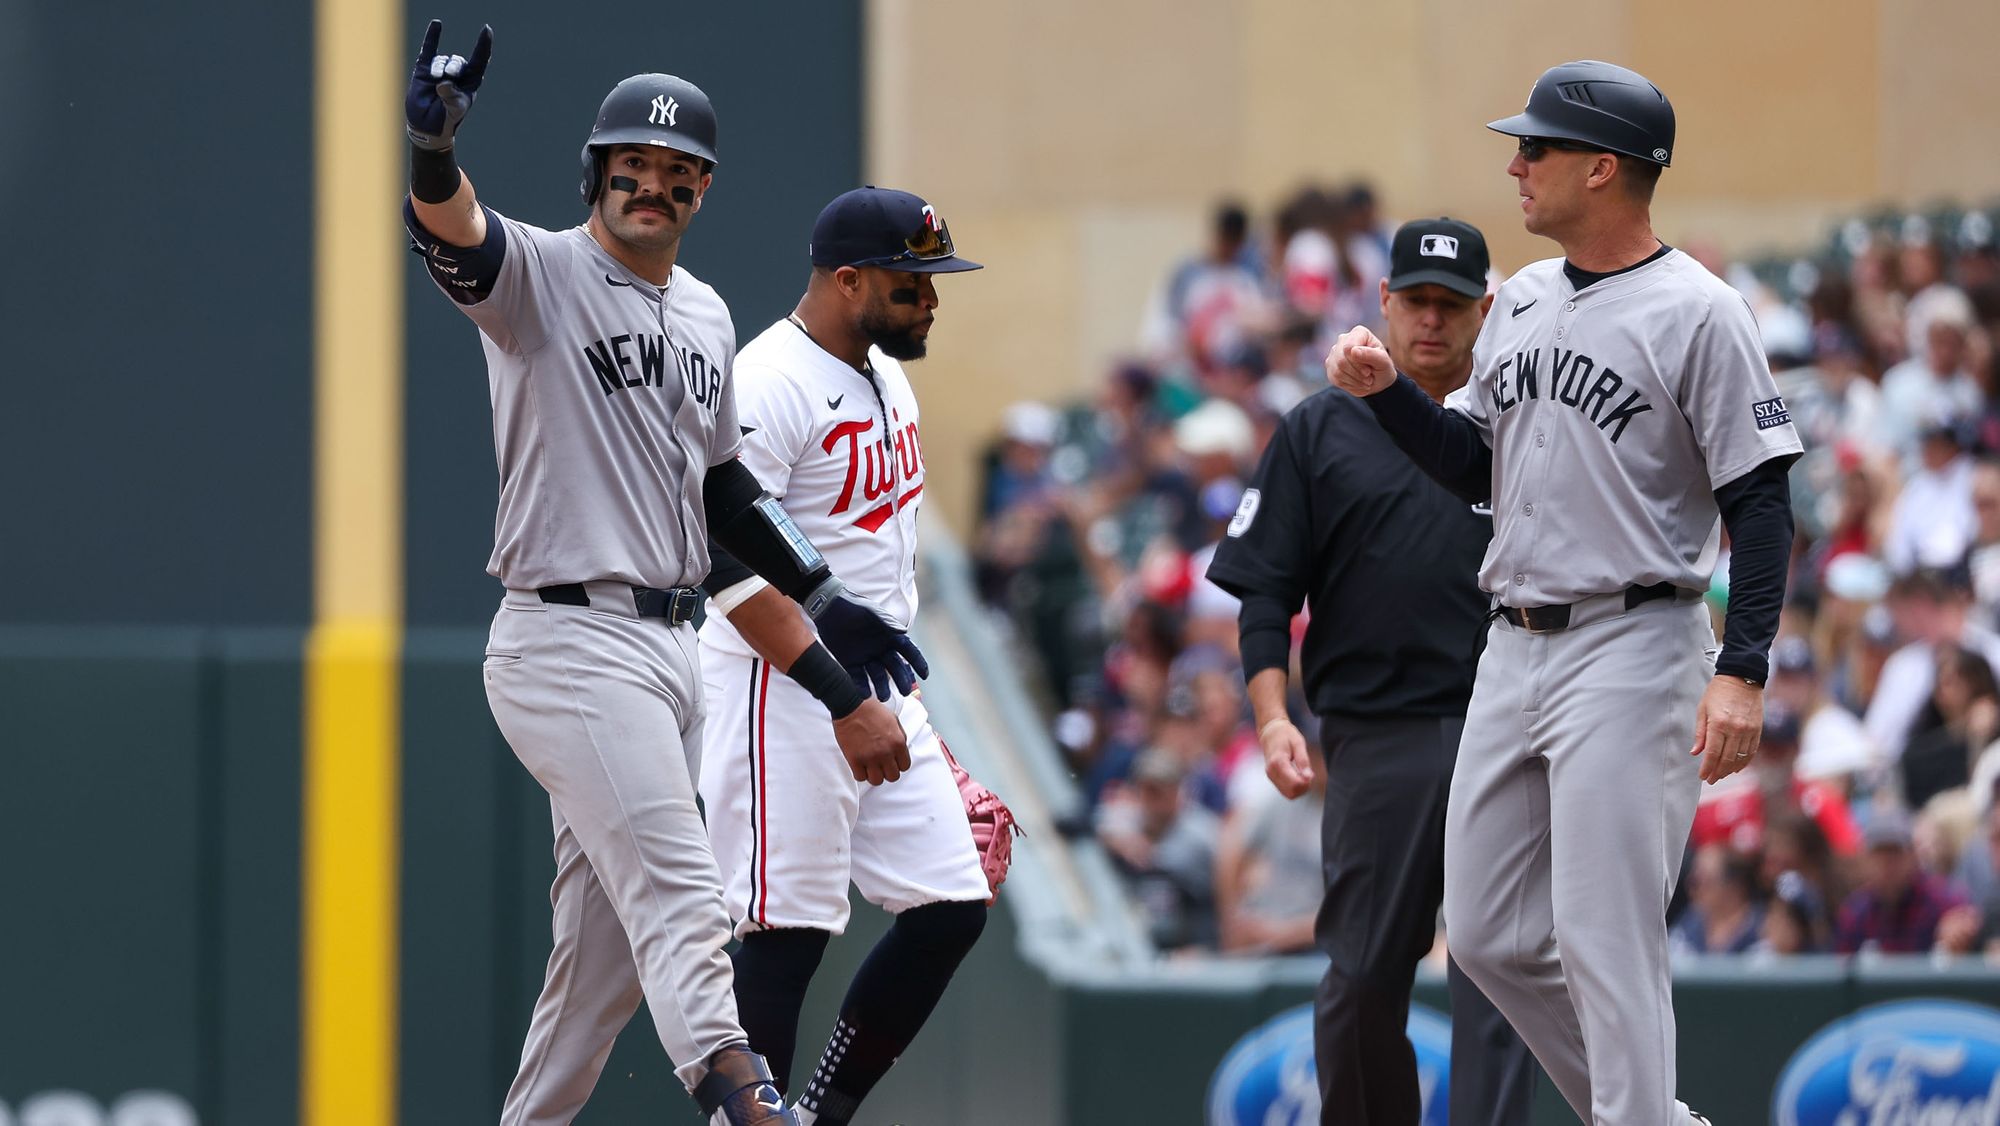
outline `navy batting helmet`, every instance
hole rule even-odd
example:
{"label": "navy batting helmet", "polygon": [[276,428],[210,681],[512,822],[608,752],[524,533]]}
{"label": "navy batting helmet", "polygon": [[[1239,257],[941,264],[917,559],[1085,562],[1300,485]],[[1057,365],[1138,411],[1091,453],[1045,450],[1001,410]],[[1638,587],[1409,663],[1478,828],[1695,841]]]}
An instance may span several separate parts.
{"label": "navy batting helmet", "polygon": [[593,128],[581,152],[582,174],[581,193],[586,204],[594,204],[602,189],[605,150],[616,144],[656,145],[680,150],[714,164],[718,163],[716,115],[706,94],[693,83],[671,75],[652,73],[632,76],[617,84],[602,103]]}
{"label": "navy batting helmet", "polygon": [[1570,140],[1665,166],[1670,165],[1675,135],[1675,116],[1669,100],[1653,83],[1630,69],[1603,62],[1586,60],[1566,63],[1549,69],[1534,83],[1524,112],[1489,124],[1488,128],[1506,135]]}

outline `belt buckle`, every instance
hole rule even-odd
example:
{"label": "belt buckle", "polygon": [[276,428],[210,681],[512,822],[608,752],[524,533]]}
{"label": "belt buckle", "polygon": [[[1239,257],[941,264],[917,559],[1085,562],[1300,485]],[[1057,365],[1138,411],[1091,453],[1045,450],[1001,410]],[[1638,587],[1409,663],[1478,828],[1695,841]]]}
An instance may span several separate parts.
{"label": "belt buckle", "polygon": [[1537,635],[1557,632],[1569,627],[1569,606],[1556,606],[1523,608],[1519,610],[1521,628],[1531,634]]}
{"label": "belt buckle", "polygon": [[666,592],[666,617],[670,625],[685,624],[692,621],[700,597],[698,589],[685,588],[673,588]]}

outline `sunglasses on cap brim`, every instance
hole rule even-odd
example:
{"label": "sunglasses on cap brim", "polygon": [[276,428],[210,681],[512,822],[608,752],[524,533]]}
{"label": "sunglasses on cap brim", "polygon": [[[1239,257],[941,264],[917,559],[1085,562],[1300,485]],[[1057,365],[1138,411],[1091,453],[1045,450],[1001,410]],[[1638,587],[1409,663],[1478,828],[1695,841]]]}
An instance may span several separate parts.
{"label": "sunglasses on cap brim", "polygon": [[934,261],[954,257],[955,249],[948,228],[942,219],[930,213],[921,227],[904,240],[904,249],[896,254],[852,262],[853,267],[884,267],[907,261]]}
{"label": "sunglasses on cap brim", "polygon": [[1519,138],[1518,152],[1521,157],[1530,163],[1538,161],[1550,151],[1557,151],[1595,153],[1607,151],[1599,147],[1561,139],[1523,136]]}

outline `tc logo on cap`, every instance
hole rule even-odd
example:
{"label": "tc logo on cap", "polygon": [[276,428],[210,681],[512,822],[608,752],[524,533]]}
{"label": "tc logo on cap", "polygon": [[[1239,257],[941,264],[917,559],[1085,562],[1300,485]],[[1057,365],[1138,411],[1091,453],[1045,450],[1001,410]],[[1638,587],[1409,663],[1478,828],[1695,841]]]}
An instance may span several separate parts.
{"label": "tc logo on cap", "polygon": [[1454,259],[1458,258],[1458,239],[1453,236],[1438,234],[1429,234],[1422,236],[1420,243],[1420,254],[1426,256],[1444,257]]}
{"label": "tc logo on cap", "polygon": [[679,103],[672,96],[662,94],[653,98],[649,115],[649,124],[664,124],[670,127],[677,127],[676,119]]}

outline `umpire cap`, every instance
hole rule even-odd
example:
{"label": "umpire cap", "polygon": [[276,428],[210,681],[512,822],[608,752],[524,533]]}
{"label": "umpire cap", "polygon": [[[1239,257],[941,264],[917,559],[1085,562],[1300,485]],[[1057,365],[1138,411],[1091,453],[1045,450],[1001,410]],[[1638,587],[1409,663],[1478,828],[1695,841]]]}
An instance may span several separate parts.
{"label": "umpire cap", "polygon": [[1390,273],[1387,280],[1390,292],[1427,284],[1438,285],[1475,300],[1487,293],[1487,275],[1490,268],[1489,253],[1482,233],[1471,224],[1445,217],[1407,222],[1395,232],[1392,242]]}
{"label": "umpire cap", "polygon": [[1669,166],[1675,137],[1675,116],[1669,100],[1653,83],[1632,70],[1605,62],[1586,60],[1566,63],[1547,70],[1534,85],[1523,113],[1489,123],[1488,128],[1515,137],[1539,137],[1585,143],[1600,149]]}
{"label": "umpire cap", "polygon": [[717,164],[717,122],[709,97],[695,84],[673,75],[649,73],[631,76],[617,84],[605,98],[581,154],[583,180],[580,186],[584,202],[593,205],[602,189],[604,150],[619,144],[656,145],[682,151],[713,164]]}

